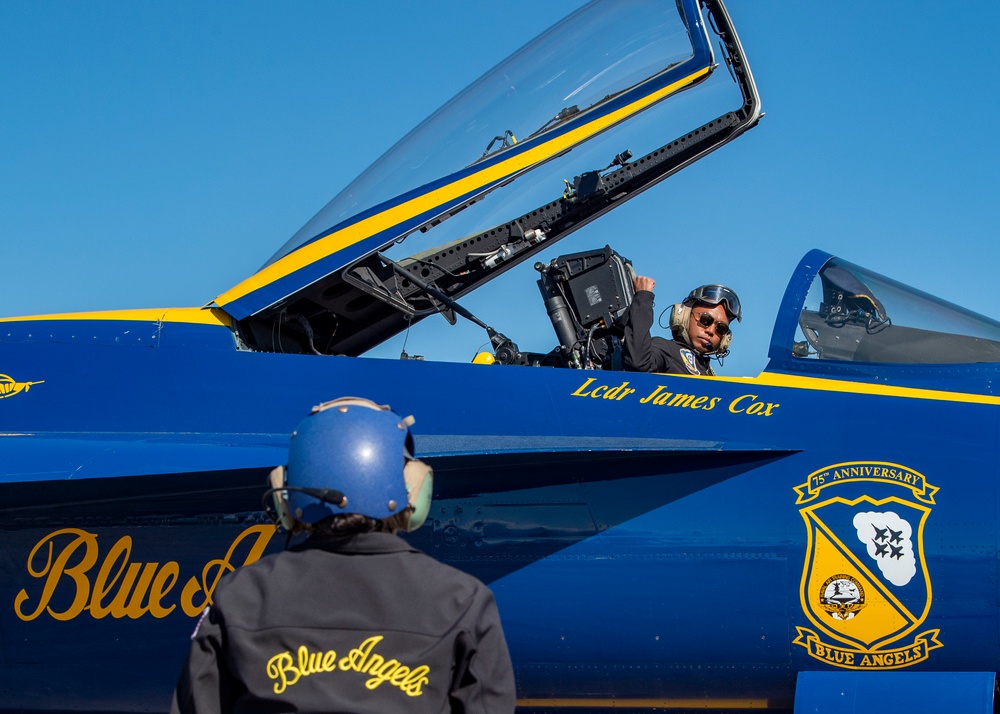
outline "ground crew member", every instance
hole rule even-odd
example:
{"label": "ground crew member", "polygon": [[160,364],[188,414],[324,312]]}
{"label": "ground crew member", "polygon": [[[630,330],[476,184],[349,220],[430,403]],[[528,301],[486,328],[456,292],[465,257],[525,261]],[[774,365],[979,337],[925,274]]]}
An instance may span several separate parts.
{"label": "ground crew member", "polygon": [[693,290],[684,301],[672,307],[669,322],[673,338],[669,340],[649,335],[653,320],[654,279],[637,275],[634,280],[635,295],[620,323],[624,329],[623,350],[623,365],[626,370],[651,372],[714,375],[709,358],[721,359],[728,354],[732,339],[730,324],[733,319],[740,321],[742,316],[739,299],[734,291],[722,285],[705,285]]}
{"label": "ground crew member", "polygon": [[192,646],[175,691],[171,711],[176,714],[284,711],[307,712],[513,712],[516,703],[511,663],[492,592],[476,578],[441,563],[411,547],[394,532],[417,529],[427,516],[432,488],[432,469],[414,458],[409,417],[402,419],[388,408],[363,399],[343,398],[317,406],[292,435],[287,466],[273,470],[268,497],[274,519],[287,531],[309,533],[303,543],[233,572],[221,580],[192,637]]}

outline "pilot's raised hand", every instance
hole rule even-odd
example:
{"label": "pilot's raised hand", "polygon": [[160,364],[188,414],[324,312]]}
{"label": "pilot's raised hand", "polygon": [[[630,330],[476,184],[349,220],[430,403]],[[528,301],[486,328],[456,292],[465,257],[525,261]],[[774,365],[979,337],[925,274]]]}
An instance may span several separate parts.
{"label": "pilot's raised hand", "polygon": [[638,292],[643,290],[653,292],[655,287],[656,282],[652,277],[640,276],[636,275],[633,282],[635,291]]}

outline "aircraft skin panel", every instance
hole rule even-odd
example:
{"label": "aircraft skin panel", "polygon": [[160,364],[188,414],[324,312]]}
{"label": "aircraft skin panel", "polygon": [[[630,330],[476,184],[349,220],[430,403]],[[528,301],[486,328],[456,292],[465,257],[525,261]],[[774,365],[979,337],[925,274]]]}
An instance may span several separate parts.
{"label": "aircraft skin panel", "polygon": [[[483,166],[478,164],[440,182],[390,202],[323,237],[313,241],[264,268],[246,280],[217,297],[214,302],[238,319],[242,319],[317,280],[337,268],[415,229],[420,225],[479,194],[559,154],[635,114],[706,76],[710,71],[710,67],[704,67],[664,86],[642,87],[649,93],[632,100],[629,92],[626,99],[609,103],[607,109],[586,121],[574,121],[548,135],[516,145],[500,158]],[[334,262],[323,262],[332,257]]]}
{"label": "aircraft skin panel", "polygon": [[[362,390],[400,401],[422,390],[422,384],[452,384],[461,379],[486,391],[494,408],[517,414],[526,402],[539,414],[551,414],[558,403],[562,425],[554,433],[547,417],[521,417],[504,430],[509,436],[536,435],[585,436],[593,431],[591,416],[600,416],[602,438],[683,438],[658,432],[656,415],[684,412],[697,423],[714,416],[741,420],[739,444],[768,444],[773,449],[797,448],[795,441],[764,428],[789,411],[781,401],[823,397],[843,403],[862,398],[889,403],[933,403],[942,409],[977,409],[989,414],[999,399],[991,396],[912,389],[765,374],[756,379],[697,378],[678,376],[513,368],[502,370],[485,366],[242,352],[234,349],[208,351],[123,349],[124,345],[48,343],[42,352],[34,342],[4,343],[3,371],[15,383],[33,386],[3,398],[2,429],[17,432],[82,432],[287,433],[320,395]],[[443,434],[495,434],[496,428],[485,422],[477,426],[461,418],[472,408],[445,389],[396,408],[417,412],[431,410],[440,421],[433,431]],[[154,413],[140,412],[144,425],[137,419],[132,385],[146,382],[158,408]],[[692,439],[726,442],[721,434],[687,434]],[[634,408],[644,409],[640,423],[630,421]],[[505,389],[490,386],[500,378]],[[280,368],[281,380],[271,377]],[[264,401],[271,407],[261,413]]]}
{"label": "aircraft skin panel", "polygon": [[[219,309],[179,308],[168,308],[58,314],[0,319],[0,344],[28,343],[37,345],[43,343],[62,343],[93,346],[97,345],[148,348],[172,348],[234,351],[237,344],[232,322],[228,315]],[[3,391],[0,379],[0,398]]]}
{"label": "aircraft skin panel", "polygon": [[66,480],[114,479],[125,476],[195,473],[250,468],[269,469],[282,460],[288,445],[288,434],[200,434],[196,439],[184,434],[142,433],[106,435],[85,433],[73,434],[63,432],[40,434],[11,433],[0,435],[7,464],[4,483],[55,482]]}
{"label": "aircraft skin panel", "polygon": [[[692,697],[735,683],[733,678],[755,676],[757,693],[773,697],[789,676],[788,592],[781,592],[795,554],[779,544],[787,526],[767,504],[773,480],[765,476],[763,482],[745,484],[758,494],[754,500],[747,488],[731,489],[725,494],[697,494],[677,502],[673,512],[649,513],[540,560],[509,553],[504,557],[522,568],[492,584],[501,604],[512,652],[530,651],[537,660],[518,665],[518,682],[535,699],[601,688],[606,692],[643,692],[652,697],[656,688],[675,695],[685,686]],[[160,563],[177,562],[177,553],[192,546],[178,531],[131,524],[116,529],[87,527],[79,530],[97,533],[96,543],[119,543],[127,534],[135,557],[142,553]],[[488,551],[478,554],[463,553],[476,545],[458,542],[445,526],[436,537],[433,553],[474,572],[493,564],[497,556]],[[215,554],[206,554],[205,563],[217,558],[247,525],[242,523],[227,530],[222,518],[214,531],[207,519],[197,538],[216,544]],[[18,533],[7,544],[9,554],[27,549],[53,530],[55,524]],[[750,506],[772,526],[737,530],[725,526]],[[101,618],[104,627],[93,632],[97,643],[131,619],[126,615],[115,619],[113,611]],[[443,501],[449,516],[489,507],[486,503]],[[530,549],[549,535],[540,526],[521,539],[522,548]],[[616,625],[613,638],[605,627],[580,630],[579,617]],[[737,598],[756,597],[755,618],[733,605]],[[172,543],[171,553],[149,554],[150,539]],[[190,558],[178,565],[184,580],[198,570]],[[181,606],[180,594],[172,591],[162,598],[163,607]],[[525,503],[511,523],[524,524],[532,507]],[[536,494],[535,512],[541,503],[551,504],[560,494]],[[965,610],[972,610],[977,587],[964,590]],[[719,498],[743,500],[743,506],[720,507]],[[183,657],[184,638],[178,635],[175,656]],[[687,613],[712,613],[691,624]],[[656,540],[675,532],[676,545]],[[53,608],[57,614],[73,614],[68,605]],[[693,532],[702,546],[683,542]],[[740,653],[737,661],[727,659],[726,653]],[[74,623],[86,614],[82,612],[66,621]],[[553,680],[566,684],[553,692]],[[153,619],[147,611],[134,619]],[[747,482],[762,475],[749,472]],[[88,571],[94,581],[96,566]],[[35,613],[24,607],[25,617]]]}
{"label": "aircraft skin panel", "polygon": [[[90,431],[287,432],[319,394],[361,389],[390,397],[388,382],[403,387],[395,402],[419,389],[425,379],[448,385],[464,379],[488,392],[491,403],[506,403],[512,414],[528,400],[541,413],[558,401],[566,408],[559,435],[591,433],[592,425],[579,416],[601,405],[601,436],[661,436],[649,415],[674,411],[679,405],[686,413],[744,419],[750,427],[786,413],[780,400],[818,394],[820,382],[765,375],[758,379],[704,379],[680,376],[512,368],[503,372],[487,366],[258,353],[240,351],[130,350],[118,345],[52,344],[41,352],[34,343],[5,343],[3,372],[18,382],[46,380],[5,401],[2,421],[22,431],[79,431],[82,424]],[[923,398],[969,407],[996,406],[996,397],[824,381],[832,400],[847,400],[863,396],[893,401],[911,402]],[[448,417],[473,409],[445,390],[431,397],[430,410],[449,421],[436,426],[436,432],[457,434],[468,433],[469,423]],[[144,415],[156,428],[140,429],[133,410],[127,409],[133,384],[155,377],[157,413]],[[783,449],[786,441],[761,428],[741,432],[740,442],[769,444]],[[506,434],[544,434],[552,429],[522,416]],[[638,434],[634,424],[623,423],[630,404],[650,410]],[[498,377],[514,386],[504,391],[490,386]],[[776,401],[762,403],[762,391],[774,392]],[[90,410],[98,397],[106,402],[98,414]],[[265,398],[272,407],[266,414],[256,414]],[[419,413],[421,404],[398,407]],[[233,391],[230,378],[246,388]],[[280,381],[271,377],[279,367],[283,375]],[[193,404],[205,404],[203,409],[186,411]],[[496,430],[483,425],[476,427],[488,434]],[[90,393],[94,399],[68,399]],[[688,403],[675,395],[693,395]]]}
{"label": "aircraft skin panel", "polygon": [[195,323],[172,323],[116,320],[88,321],[54,319],[40,323],[23,321],[7,325],[1,342],[30,344],[59,343],[92,346],[101,345],[115,347],[140,347],[155,348],[167,346],[169,340],[165,337],[175,338],[184,337],[186,345],[200,349],[222,348],[232,352],[236,346],[231,329]]}
{"label": "aircraft skin panel", "polygon": [[[167,699],[197,612],[216,573],[242,563],[258,544],[266,553],[281,547],[281,537],[265,536],[259,502],[266,472],[283,459],[285,437],[314,402],[335,394],[362,393],[418,417],[414,430],[437,470],[434,513],[426,526],[409,537],[417,546],[491,583],[498,597],[524,701],[574,701],[578,695],[678,702],[734,690],[775,705],[788,698],[797,670],[836,665],[817,657],[875,657],[825,635],[802,608],[800,586],[808,559],[802,508],[810,508],[874,578],[881,572],[832,505],[866,496],[873,503],[910,502],[929,510],[922,536],[923,570],[930,585],[917,598],[893,583],[880,585],[920,620],[902,640],[915,668],[958,669],[1000,661],[995,623],[984,619],[998,599],[996,579],[980,577],[984,560],[995,565],[996,461],[991,445],[1000,431],[995,399],[871,385],[816,390],[812,382],[765,375],[758,379],[719,379],[221,351],[139,350],[110,345],[16,343],[3,345],[4,372],[37,384],[0,401],[0,447],[4,454],[0,618],[3,651],[20,653],[0,677],[2,690],[19,692],[7,707],[41,707],[38,690],[69,693],[96,709],[105,705],[109,662],[127,684],[116,702]],[[452,384],[482,390],[484,400],[457,399]],[[86,653],[60,642],[70,635],[94,643]],[[142,384],[152,409],[134,408]],[[865,510],[906,515],[900,508],[865,506]],[[806,582],[824,582],[834,574],[814,573]],[[116,650],[115,642],[131,642],[128,657]]]}

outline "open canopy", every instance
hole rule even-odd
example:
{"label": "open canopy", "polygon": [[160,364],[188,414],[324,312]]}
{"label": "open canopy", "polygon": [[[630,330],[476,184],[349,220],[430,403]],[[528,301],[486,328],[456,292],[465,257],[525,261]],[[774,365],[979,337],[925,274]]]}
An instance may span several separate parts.
{"label": "open canopy", "polygon": [[[724,7],[715,0],[594,0],[539,36],[444,105],[367,169],[289,240],[258,272],[216,298],[215,303],[238,320],[251,348],[358,355],[436,311],[450,316],[449,300],[463,295],[755,125],[760,103]],[[640,157],[632,157],[625,126],[655,105],[659,140]],[[712,90],[694,102],[686,100],[705,85],[717,67],[709,27],[718,33],[730,72],[725,74],[728,96]]]}

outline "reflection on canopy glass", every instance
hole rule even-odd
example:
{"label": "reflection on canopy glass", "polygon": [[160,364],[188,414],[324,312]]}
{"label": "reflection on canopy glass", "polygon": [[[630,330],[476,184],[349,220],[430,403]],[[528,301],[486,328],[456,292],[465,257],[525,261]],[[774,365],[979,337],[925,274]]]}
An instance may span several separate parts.
{"label": "reflection on canopy glass", "polygon": [[[480,78],[409,133],[352,182],[272,256],[270,263],[357,215],[395,197],[450,175],[529,139],[536,138],[607,103],[630,88],[692,58],[692,46],[682,3],[616,0],[588,4],[531,42],[508,60]],[[700,15],[692,20],[700,26]]]}
{"label": "reflection on canopy glass", "polygon": [[799,322],[793,354],[798,357],[873,363],[928,364],[946,364],[1000,362],[1000,323],[983,316],[842,260],[832,259],[824,265],[811,285]]}

